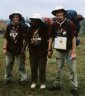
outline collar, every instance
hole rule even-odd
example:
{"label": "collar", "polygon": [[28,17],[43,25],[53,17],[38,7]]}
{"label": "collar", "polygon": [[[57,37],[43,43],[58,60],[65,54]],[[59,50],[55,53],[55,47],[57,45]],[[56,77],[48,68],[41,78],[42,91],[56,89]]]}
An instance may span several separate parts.
{"label": "collar", "polygon": [[58,22],[56,19],[55,23],[56,21],[60,26],[66,21],[66,17],[62,22]]}

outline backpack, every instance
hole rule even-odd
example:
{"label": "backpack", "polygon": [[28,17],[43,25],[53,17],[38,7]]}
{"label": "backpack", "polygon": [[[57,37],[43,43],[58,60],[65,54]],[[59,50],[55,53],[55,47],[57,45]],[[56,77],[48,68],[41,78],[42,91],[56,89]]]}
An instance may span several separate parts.
{"label": "backpack", "polygon": [[74,10],[66,10],[66,17],[71,20],[74,24],[76,29],[76,36],[77,38],[80,30],[80,22],[77,17],[77,12]]}
{"label": "backpack", "polygon": [[46,17],[42,17],[42,21],[49,25],[51,25],[53,22],[52,18]]}
{"label": "backpack", "polygon": [[[79,21],[77,12],[74,10],[66,10],[66,17],[72,21],[74,23],[76,31],[76,37],[78,37],[78,36],[80,29],[81,25],[80,27],[80,21]],[[76,42],[77,47],[80,43],[80,40],[77,38],[76,41]]]}
{"label": "backpack", "polygon": [[66,10],[66,17],[71,20],[75,23],[75,22],[77,18],[77,12],[74,10]]}

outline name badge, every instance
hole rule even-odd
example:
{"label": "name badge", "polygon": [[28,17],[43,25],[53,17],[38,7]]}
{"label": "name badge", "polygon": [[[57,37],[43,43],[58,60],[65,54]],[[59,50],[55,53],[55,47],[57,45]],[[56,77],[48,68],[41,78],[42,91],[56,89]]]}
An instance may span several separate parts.
{"label": "name badge", "polygon": [[58,37],[54,39],[54,47],[55,49],[59,49],[66,50],[67,40],[67,38],[65,37]]}

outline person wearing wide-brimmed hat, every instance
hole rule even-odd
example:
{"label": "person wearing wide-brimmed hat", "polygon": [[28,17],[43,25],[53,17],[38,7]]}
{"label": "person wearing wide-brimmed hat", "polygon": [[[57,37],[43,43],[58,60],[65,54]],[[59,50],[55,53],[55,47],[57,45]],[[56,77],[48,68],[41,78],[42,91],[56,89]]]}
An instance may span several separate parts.
{"label": "person wearing wide-brimmed hat", "polygon": [[4,44],[3,51],[6,56],[6,63],[5,74],[4,78],[5,80],[5,84],[7,84],[11,82],[12,80],[12,72],[15,59],[16,56],[18,66],[19,74],[19,76],[20,84],[24,84],[27,83],[27,74],[25,70],[25,61],[24,61],[25,59],[24,54],[21,53],[22,51],[23,44],[24,38],[28,29],[28,27],[25,28],[21,22],[22,18],[22,15],[20,13],[16,12],[12,13],[10,16],[9,14],[9,18],[11,21],[8,25],[6,29],[6,31],[4,35]]}
{"label": "person wearing wide-brimmed hat", "polygon": [[77,80],[76,65],[76,40],[75,31],[75,27],[73,23],[65,17],[66,12],[63,6],[57,6],[52,12],[52,13],[56,18],[55,22],[52,24],[51,28],[51,32],[49,41],[49,45],[48,50],[49,50],[48,54],[48,57],[51,57],[51,52],[53,40],[54,40],[54,47],[57,51],[57,52],[56,56],[57,54],[56,60],[57,58],[58,71],[57,69],[56,79],[53,85],[53,86],[50,87],[49,90],[56,90],[61,88],[61,75],[63,68],[65,60],[66,58],[66,62],[67,61],[70,72],[70,79],[72,87],[72,92],[75,92],[72,94],[77,94],[76,91],[77,93],[78,84]]}
{"label": "person wearing wide-brimmed hat", "polygon": [[9,19],[12,20],[13,20],[14,15],[18,15],[19,19],[20,22],[22,19],[22,15],[18,12],[13,12],[10,16],[9,14]]}
{"label": "person wearing wide-brimmed hat", "polygon": [[66,12],[63,6],[57,6],[52,12],[53,15],[56,16],[56,12],[57,13],[61,11],[65,14]]}
{"label": "person wearing wide-brimmed hat", "polygon": [[[30,64],[31,68],[31,83],[32,81],[31,87],[32,89],[36,88],[38,81],[38,76],[39,78],[40,84],[40,89],[45,89],[46,87],[45,82],[46,84],[46,68],[47,56],[48,40],[48,30],[49,26],[42,21],[42,18],[40,14],[34,14],[33,17],[30,18],[31,22],[31,26],[29,27],[29,31],[28,33],[26,42],[28,43],[29,49]],[[38,70],[39,72],[39,76],[38,75]]]}

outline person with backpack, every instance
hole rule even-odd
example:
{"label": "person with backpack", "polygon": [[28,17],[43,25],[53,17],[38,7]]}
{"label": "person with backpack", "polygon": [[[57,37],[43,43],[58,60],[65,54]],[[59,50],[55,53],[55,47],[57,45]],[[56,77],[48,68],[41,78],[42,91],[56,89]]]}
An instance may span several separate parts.
{"label": "person with backpack", "polygon": [[[78,14],[77,14],[76,10],[68,9],[70,10],[66,10],[66,18],[69,19],[74,23],[76,31],[76,45],[77,47],[80,43],[80,39],[78,37],[80,30],[81,26],[80,21],[83,21],[84,17],[82,15]],[[56,18],[55,16],[54,18],[52,18],[55,23]]]}
{"label": "person with backpack", "polygon": [[24,51],[24,50],[28,44],[29,51],[29,55],[31,70],[31,84],[32,82],[31,86],[31,89],[35,89],[37,86],[38,82],[38,78],[39,76],[40,89],[45,89],[46,87],[46,68],[47,58],[48,42],[48,31],[49,27],[48,24],[47,24],[44,22],[43,22],[41,17],[40,14],[34,14],[33,17],[30,18],[31,22],[31,24],[29,28],[28,34],[26,40],[25,44],[24,42],[23,53]]}
{"label": "person with backpack", "polygon": [[78,94],[78,89],[77,91],[78,87],[77,75],[76,68],[76,37],[75,30],[76,32],[74,24],[68,19],[65,17],[66,13],[66,12],[63,6],[57,6],[52,12],[53,15],[57,17],[56,18],[55,22],[51,25],[51,30],[50,28],[51,32],[49,41],[48,52],[48,57],[51,57],[52,48],[53,40],[54,42],[54,49],[55,47],[57,54],[56,52],[57,57],[56,55],[57,65],[58,69],[57,70],[56,79],[53,84],[53,85],[48,87],[48,90],[57,90],[61,89],[62,86],[61,81],[62,78],[61,77],[65,61],[66,59],[69,68],[70,74],[70,81],[72,88],[71,87],[71,92],[73,96],[77,96]]}
{"label": "person with backpack", "polygon": [[9,14],[9,19],[11,20],[9,24],[7,26],[6,31],[4,35],[4,42],[3,53],[5,54],[6,58],[6,62],[5,73],[4,78],[5,80],[4,84],[7,84],[11,83],[12,79],[12,74],[14,63],[16,57],[17,60],[17,64],[19,72],[19,83],[22,84],[27,84],[28,79],[27,74],[25,68],[25,56],[24,52],[22,55],[22,51],[24,39],[26,35],[26,33],[28,29],[28,27],[24,27],[22,23],[21,24],[22,16],[20,13],[16,12],[12,13],[10,16]]}

